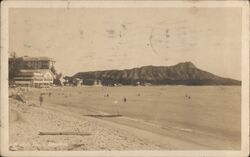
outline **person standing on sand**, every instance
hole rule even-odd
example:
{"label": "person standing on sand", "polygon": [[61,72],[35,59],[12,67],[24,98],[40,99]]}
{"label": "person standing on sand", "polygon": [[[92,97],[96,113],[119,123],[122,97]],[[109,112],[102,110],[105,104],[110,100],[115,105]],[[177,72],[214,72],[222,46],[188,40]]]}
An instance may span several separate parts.
{"label": "person standing on sand", "polygon": [[124,98],[124,102],[125,104],[127,100],[125,96]]}
{"label": "person standing on sand", "polygon": [[43,102],[43,97],[41,93],[40,95],[40,99],[39,97],[40,105],[41,106]]}

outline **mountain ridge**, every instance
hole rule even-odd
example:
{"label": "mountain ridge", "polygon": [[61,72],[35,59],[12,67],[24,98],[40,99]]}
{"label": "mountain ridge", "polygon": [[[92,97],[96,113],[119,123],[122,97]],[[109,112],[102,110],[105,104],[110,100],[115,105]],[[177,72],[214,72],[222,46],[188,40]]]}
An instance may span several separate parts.
{"label": "mountain ridge", "polygon": [[73,74],[73,78],[79,78],[85,80],[101,80],[103,85],[112,85],[116,84],[129,85],[143,84],[162,85],[241,85],[241,81],[229,78],[224,78],[198,68],[191,62],[182,62],[175,65],[167,66],[156,66],[150,65],[139,67],[129,69],[119,70],[107,70],[97,71],[79,72],[74,75]]}

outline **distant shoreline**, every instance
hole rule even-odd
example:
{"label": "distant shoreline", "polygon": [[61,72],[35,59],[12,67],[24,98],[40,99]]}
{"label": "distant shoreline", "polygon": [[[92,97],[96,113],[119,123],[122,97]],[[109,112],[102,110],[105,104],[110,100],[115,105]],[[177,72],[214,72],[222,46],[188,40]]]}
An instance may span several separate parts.
{"label": "distant shoreline", "polygon": [[103,85],[109,86],[122,85],[193,85],[197,86],[204,85],[241,85],[241,81],[229,78],[220,77],[209,72],[202,70],[198,68],[191,62],[184,62],[171,66],[147,66],[136,68],[121,70],[110,70],[100,71],[84,72],[80,72],[70,77],[69,76],[65,77],[69,82],[73,82],[74,79],[78,79],[82,80],[82,83],[88,85],[93,85],[97,83]]}

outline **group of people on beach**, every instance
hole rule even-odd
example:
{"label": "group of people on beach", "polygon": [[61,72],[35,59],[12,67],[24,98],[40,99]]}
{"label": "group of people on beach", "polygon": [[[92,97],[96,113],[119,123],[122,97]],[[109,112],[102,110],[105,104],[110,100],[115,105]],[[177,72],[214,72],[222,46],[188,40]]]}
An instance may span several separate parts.
{"label": "group of people on beach", "polygon": [[[40,106],[42,106],[43,102],[44,98],[43,100],[43,93],[41,93],[39,98]],[[185,97],[188,99],[192,99],[190,98],[192,97],[187,94],[185,94]],[[125,96],[123,99],[124,104],[125,103],[127,102],[127,98]],[[103,96],[105,97],[109,97],[109,94],[108,93]],[[140,93],[138,93],[137,96],[140,96]],[[49,93],[49,96],[51,96],[51,93]]]}
{"label": "group of people on beach", "polygon": [[[124,103],[128,102],[127,101],[127,98],[125,96],[123,99]],[[103,96],[105,97],[109,97],[109,94],[108,93]]]}
{"label": "group of people on beach", "polygon": [[[44,100],[43,95],[45,95],[45,93],[40,93],[39,99],[40,105],[41,106],[42,105]],[[52,93],[50,92],[49,91],[48,96],[51,97]]]}
{"label": "group of people on beach", "polygon": [[[127,98],[125,96],[123,99],[124,104],[125,103],[127,102]],[[109,97],[109,94],[108,93],[103,96],[105,97]],[[140,93],[138,93],[137,96],[140,96]]]}

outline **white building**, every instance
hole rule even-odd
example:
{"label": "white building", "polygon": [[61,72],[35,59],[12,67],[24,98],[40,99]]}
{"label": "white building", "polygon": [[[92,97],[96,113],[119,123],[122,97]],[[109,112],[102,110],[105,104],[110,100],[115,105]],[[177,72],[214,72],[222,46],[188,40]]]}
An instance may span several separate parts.
{"label": "white building", "polygon": [[53,84],[54,76],[52,72],[48,69],[41,69],[37,70],[20,70],[18,74],[14,77],[14,83],[18,85],[31,86],[39,87],[42,86],[48,86]]}

